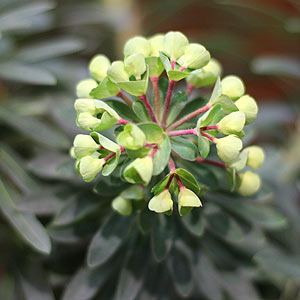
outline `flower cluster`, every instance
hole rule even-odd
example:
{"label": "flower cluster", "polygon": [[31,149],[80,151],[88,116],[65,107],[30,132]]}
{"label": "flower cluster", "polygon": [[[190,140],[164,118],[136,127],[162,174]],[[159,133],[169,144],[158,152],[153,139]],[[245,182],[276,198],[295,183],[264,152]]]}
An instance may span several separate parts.
{"label": "flower cluster", "polygon": [[[244,126],[251,124],[256,118],[258,111],[256,101],[245,93],[245,85],[239,77],[232,75],[221,78],[222,68],[219,62],[213,58],[203,45],[196,43],[190,43],[183,33],[171,31],[164,35],[158,34],[148,39],[140,36],[128,40],[124,47],[124,60],[111,62],[105,55],[97,55],[90,61],[89,70],[92,78],[81,81],[77,86],[77,94],[78,98],[75,102],[75,109],[77,113],[77,125],[84,130],[91,131],[90,135],[77,135],[74,141],[73,155],[77,160],[76,167],[85,182],[92,181],[101,172],[104,177],[118,171],[123,181],[134,185],[125,185],[124,191],[112,201],[112,208],[124,215],[130,215],[133,209],[143,207],[143,203],[148,203],[148,208],[158,213],[172,214],[174,201],[178,202],[178,213],[185,216],[193,207],[198,207],[202,205],[198,196],[201,189],[192,174],[185,169],[176,167],[177,161],[186,159],[201,163],[214,165],[224,169],[228,175],[231,188],[244,196],[250,196],[259,190],[261,183],[260,177],[250,169],[240,173],[246,167],[259,168],[264,160],[264,152],[259,146],[250,146],[243,149]],[[182,113],[193,90],[204,87],[208,88],[214,86],[211,95],[206,103],[187,113]],[[115,127],[115,142],[98,132]],[[176,83],[186,80],[187,91],[174,93]],[[199,157],[187,158],[187,149],[196,149]],[[147,194],[145,188],[149,185],[154,196],[148,202],[145,198]],[[207,159],[208,155],[217,156],[221,161]],[[212,143],[216,145],[216,154],[210,153]],[[162,85],[168,81],[168,88],[164,92]],[[149,81],[153,89],[148,88]],[[192,122],[198,117],[197,123]]]}

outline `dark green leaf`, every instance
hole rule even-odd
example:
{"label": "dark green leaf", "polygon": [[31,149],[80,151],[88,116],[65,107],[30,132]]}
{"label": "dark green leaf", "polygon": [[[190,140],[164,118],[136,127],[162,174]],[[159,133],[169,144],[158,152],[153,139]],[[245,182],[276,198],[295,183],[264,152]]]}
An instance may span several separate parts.
{"label": "dark green leaf", "polygon": [[198,210],[194,209],[187,215],[181,217],[180,219],[185,228],[191,233],[197,236],[202,236],[204,231],[204,222],[203,218],[201,214]]}
{"label": "dark green leaf", "polygon": [[181,181],[184,186],[193,191],[197,194],[200,192],[200,189],[198,184],[195,178],[191,173],[184,169],[180,168],[178,168],[177,170],[176,168],[175,174],[177,174],[180,178]]}
{"label": "dark green leaf", "polygon": [[139,118],[137,118],[135,114],[130,107],[126,104],[117,100],[111,99],[109,99],[104,102],[107,104],[115,110],[119,115],[120,116],[125,119],[134,122],[139,122]]}
{"label": "dark green leaf", "polygon": [[179,91],[173,95],[170,106],[169,113],[167,119],[167,125],[170,125],[178,116],[181,112],[185,106],[188,100],[188,97],[186,93],[187,92]]}
{"label": "dark green leaf", "polygon": [[158,148],[153,158],[153,175],[157,175],[161,173],[165,168],[167,165],[168,164],[171,151],[171,147],[170,140],[166,133],[163,133],[163,141],[159,143]]}
{"label": "dark green leaf", "polygon": [[173,137],[172,136],[171,141],[172,150],[178,154],[178,155],[184,159],[192,161],[194,161],[198,155],[198,151],[197,147],[194,143],[187,139],[182,137]]}
{"label": "dark green leaf", "polygon": [[200,155],[202,158],[206,158],[208,155],[210,151],[210,144],[209,140],[201,135],[199,135],[198,138],[198,148]]}
{"label": "dark green leaf", "polygon": [[150,121],[151,119],[148,112],[145,107],[145,106],[141,100],[137,100],[133,102],[132,108],[134,112],[138,118],[144,121]]}

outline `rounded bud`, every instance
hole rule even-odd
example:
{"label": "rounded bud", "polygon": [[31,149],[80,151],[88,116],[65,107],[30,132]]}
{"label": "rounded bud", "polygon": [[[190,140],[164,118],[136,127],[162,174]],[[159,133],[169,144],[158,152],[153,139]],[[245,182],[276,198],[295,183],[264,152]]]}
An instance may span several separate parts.
{"label": "rounded bud", "polygon": [[90,131],[97,130],[97,127],[101,124],[101,120],[93,116],[91,113],[87,112],[83,112],[78,115],[77,122],[78,126],[84,130],[88,130]]}
{"label": "rounded bud", "polygon": [[221,84],[222,82],[222,93],[228,96],[232,99],[234,100],[244,95],[245,91],[245,87],[243,81],[238,77],[234,75],[229,75],[222,79]]}
{"label": "rounded bud", "polygon": [[145,38],[140,36],[137,36],[132,38],[127,41],[124,47],[124,56],[126,57],[133,54],[142,54],[146,57],[149,56],[152,50],[150,42]]}
{"label": "rounded bud", "polygon": [[93,180],[99,173],[102,169],[103,165],[105,164],[105,160],[103,159],[94,158],[90,156],[86,156],[82,158],[79,163],[79,172],[82,177],[84,181],[89,182]]}
{"label": "rounded bud", "polygon": [[149,201],[148,206],[149,210],[153,211],[157,213],[166,213],[172,211],[173,211],[173,202],[169,190],[166,189],[159,194],[155,196]]}
{"label": "rounded bud", "polygon": [[245,196],[250,196],[256,193],[260,188],[261,184],[261,180],[258,174],[257,174],[252,171],[247,171],[243,173],[240,173],[238,192],[240,195]]}
{"label": "rounded bud", "polygon": [[124,126],[124,130],[117,136],[117,140],[118,144],[119,144],[127,149],[133,150],[137,150],[143,147],[145,143],[146,138],[144,132],[137,126],[133,124],[128,124]]}
{"label": "rounded bud", "polygon": [[163,43],[163,52],[171,58],[176,60],[184,54],[185,49],[188,45],[189,44],[188,40],[185,35],[180,32],[176,31],[170,31],[164,36]]}
{"label": "rounded bud", "polygon": [[256,119],[258,111],[258,107],[256,102],[255,99],[248,95],[244,95],[235,102],[235,104],[239,110],[245,113],[246,119],[246,124],[250,124],[251,123]]}
{"label": "rounded bud", "polygon": [[243,152],[248,153],[247,165],[255,169],[260,168],[264,161],[265,157],[264,152],[262,148],[258,146],[249,146],[244,149]]}
{"label": "rounded bud", "polygon": [[238,157],[239,153],[242,148],[242,142],[240,139],[233,135],[229,135],[227,136],[222,138],[216,139],[215,140],[217,151],[217,153],[220,159],[226,163],[230,163]]}
{"label": "rounded bud", "polygon": [[146,187],[150,181],[152,177],[153,169],[153,162],[151,157],[147,156],[145,157],[136,159],[125,168],[123,175],[126,181],[130,183],[137,184],[144,184]]}
{"label": "rounded bud", "polygon": [[131,201],[123,198],[124,197],[119,196],[115,198],[114,198],[112,202],[112,208],[120,214],[126,216],[127,216],[131,215],[132,211],[132,205]]}
{"label": "rounded bud", "polygon": [[178,63],[182,66],[184,66],[193,69],[197,69],[201,68],[206,65],[207,65],[210,60],[210,54],[206,49],[205,47],[200,44],[195,43],[191,43],[185,48],[184,55],[182,56],[178,59]]}
{"label": "rounded bud", "polygon": [[101,82],[106,76],[108,67],[110,66],[110,60],[104,55],[98,55],[94,57],[93,57],[91,61],[90,60],[89,69],[90,73],[94,79],[95,78],[98,82]]}
{"label": "rounded bud", "polygon": [[146,67],[145,58],[143,54],[133,54],[125,58],[125,60],[124,63],[126,71],[130,74],[135,76],[136,78],[140,78],[141,75],[146,71]]}
{"label": "rounded bud", "polygon": [[107,73],[107,74],[109,78],[113,83],[124,82],[129,81],[129,75],[125,68],[123,61],[116,61],[112,63],[112,65],[108,68]]}
{"label": "rounded bud", "polygon": [[88,112],[93,115],[96,113],[96,109],[94,101],[90,99],[77,99],[74,104],[74,107],[77,113],[79,113]]}
{"label": "rounded bud", "polygon": [[233,134],[237,134],[241,132],[242,131],[245,124],[245,115],[243,112],[237,111],[235,112],[233,112],[223,118],[218,124],[218,129],[222,134],[226,135]]}
{"label": "rounded bud", "polygon": [[93,98],[90,94],[91,91],[98,86],[97,82],[95,80],[91,79],[86,79],[79,82],[76,87],[76,93],[77,97],[82,98]]}
{"label": "rounded bud", "polygon": [[90,135],[78,134],[75,138],[73,143],[74,147],[74,152],[76,157],[80,159],[81,158],[92,154],[99,149],[99,146]]}
{"label": "rounded bud", "polygon": [[183,216],[189,213],[193,207],[198,207],[202,206],[202,204],[200,200],[196,194],[192,191],[184,187],[183,186],[180,190],[178,197],[178,210],[180,215]]}
{"label": "rounded bud", "polygon": [[157,34],[150,38],[149,37],[149,41],[151,46],[151,51],[150,55],[153,56],[159,57],[160,56],[159,52],[163,50],[163,45],[164,35],[162,34]]}

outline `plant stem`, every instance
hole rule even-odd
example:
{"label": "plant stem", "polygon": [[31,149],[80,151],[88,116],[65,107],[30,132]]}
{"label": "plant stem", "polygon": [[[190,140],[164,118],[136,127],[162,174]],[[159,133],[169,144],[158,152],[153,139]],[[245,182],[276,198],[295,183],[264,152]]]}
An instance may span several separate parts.
{"label": "plant stem", "polygon": [[189,97],[191,93],[193,91],[194,87],[192,84],[188,83],[187,84],[187,91],[186,92]]}
{"label": "plant stem", "polygon": [[116,95],[123,99],[126,103],[128,105],[131,107],[132,107],[132,101],[121,91]]}
{"label": "plant stem", "polygon": [[182,183],[180,179],[179,175],[175,174],[176,179],[178,184],[181,190],[182,189],[186,187],[182,184]]}
{"label": "plant stem", "polygon": [[153,122],[157,123],[157,120],[155,116],[152,108],[145,94],[143,95],[138,97],[143,101],[143,102],[150,115],[151,119]]}
{"label": "plant stem", "polygon": [[204,163],[217,166],[225,169],[226,168],[226,164],[222,162],[215,161],[201,158],[202,157],[198,157],[197,159],[196,157],[196,161],[200,163]]}
{"label": "plant stem", "polygon": [[158,148],[159,147],[155,146],[149,156],[152,158],[153,158],[158,149]]}
{"label": "plant stem", "polygon": [[201,135],[209,139],[213,142],[217,141],[215,140],[217,139],[212,136],[203,132],[200,132]]}
{"label": "plant stem", "polygon": [[118,125],[119,124],[124,124],[125,125],[130,123],[131,124],[135,124],[133,122],[126,120],[120,117]]}
{"label": "plant stem", "polygon": [[187,135],[194,134],[192,135],[197,135],[197,129],[195,128],[191,128],[193,129],[188,129],[182,130],[172,131],[168,132],[168,136],[176,136]]}
{"label": "plant stem", "polygon": [[176,169],[176,167],[174,162],[172,158],[170,156],[169,160],[170,172],[174,172]]}
{"label": "plant stem", "polygon": [[177,121],[170,126],[169,126],[167,131],[169,131],[178,127],[184,123],[197,116],[198,115],[207,111],[211,108],[211,104],[206,104],[206,105],[189,114],[185,116],[181,119]]}
{"label": "plant stem", "polygon": [[211,130],[218,130],[218,126],[216,125],[212,126],[210,126],[200,127],[200,131]]}
{"label": "plant stem", "polygon": [[163,117],[162,124],[161,124],[164,129],[166,125],[166,122],[168,114],[171,101],[171,99],[174,87],[176,83],[176,81],[169,80],[169,84],[167,93],[165,101]]}
{"label": "plant stem", "polygon": [[174,174],[171,174],[168,181],[166,186],[165,189],[166,190],[168,190],[171,184],[172,180],[174,176]]}
{"label": "plant stem", "polygon": [[112,152],[112,153],[105,157],[104,160],[106,162],[111,158],[117,154],[114,152]]}
{"label": "plant stem", "polygon": [[152,77],[150,78],[151,80],[153,85],[155,101],[156,115],[156,117],[159,121],[160,119],[160,100],[159,87],[158,80],[159,82],[159,77]]}

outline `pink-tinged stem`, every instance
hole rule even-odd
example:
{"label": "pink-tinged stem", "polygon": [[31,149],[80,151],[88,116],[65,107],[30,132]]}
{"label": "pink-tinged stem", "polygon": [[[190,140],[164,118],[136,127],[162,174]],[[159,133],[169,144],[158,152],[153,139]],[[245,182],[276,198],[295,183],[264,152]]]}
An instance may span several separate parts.
{"label": "pink-tinged stem", "polygon": [[187,84],[187,91],[186,92],[189,97],[192,92],[194,88],[194,86],[192,84],[188,83]]}
{"label": "pink-tinged stem", "polygon": [[147,147],[153,147],[158,145],[154,143],[153,143],[145,143],[144,146]]}
{"label": "pink-tinged stem", "polygon": [[125,125],[130,123],[131,124],[135,124],[133,122],[126,120],[120,117],[119,122],[118,124],[123,125],[121,124]]}
{"label": "pink-tinged stem", "polygon": [[183,71],[188,67],[185,66],[181,66],[183,67],[180,67],[179,71]]}
{"label": "pink-tinged stem", "polygon": [[168,114],[171,101],[173,90],[176,83],[176,81],[169,80],[169,84],[167,93],[165,101],[163,117],[162,124],[161,124],[164,129],[166,125],[166,122]]}
{"label": "pink-tinged stem", "polygon": [[169,160],[170,172],[174,172],[176,169],[176,167],[174,162],[172,158],[170,156]]}
{"label": "pink-tinged stem", "polygon": [[128,105],[131,107],[132,105],[132,101],[121,91],[116,95],[119,97],[123,99],[126,103]]}
{"label": "pink-tinged stem", "polygon": [[113,152],[112,153],[105,157],[104,160],[106,162],[111,158],[115,156],[116,154],[117,153]]}
{"label": "pink-tinged stem", "polygon": [[186,187],[182,184],[182,183],[180,179],[179,175],[175,174],[177,182],[181,190],[182,189]]}
{"label": "pink-tinged stem", "polygon": [[200,163],[203,163],[217,166],[225,169],[226,168],[226,164],[225,163],[211,160],[205,159],[199,157],[195,159],[197,160],[196,161]]}
{"label": "pink-tinged stem", "polygon": [[216,125],[212,126],[208,126],[202,127],[201,126],[200,131],[211,130],[218,130],[218,126]]}
{"label": "pink-tinged stem", "polygon": [[172,180],[174,176],[174,174],[171,174],[168,181],[166,186],[165,189],[166,190],[168,190],[171,184]]}
{"label": "pink-tinged stem", "polygon": [[175,69],[176,61],[173,57],[171,60],[171,67],[173,71]]}
{"label": "pink-tinged stem", "polygon": [[141,96],[138,97],[142,100],[142,101],[144,104],[150,115],[151,120],[156,123],[157,123],[157,121],[152,108],[145,94]]}
{"label": "pink-tinged stem", "polygon": [[176,136],[187,135],[194,134],[192,135],[197,135],[197,130],[196,128],[192,128],[192,129],[179,130],[175,131],[170,131],[168,132],[168,136]]}
{"label": "pink-tinged stem", "polygon": [[217,140],[212,136],[203,132],[200,132],[202,136],[203,136],[209,139],[213,142],[214,142]]}
{"label": "pink-tinged stem", "polygon": [[149,156],[152,158],[153,158],[155,154],[158,150],[158,148],[159,147],[155,146]]}
{"label": "pink-tinged stem", "polygon": [[169,126],[167,131],[169,131],[178,127],[184,123],[192,119],[198,115],[207,111],[211,108],[211,104],[206,104],[206,105],[189,114],[185,116],[181,119],[177,121],[171,125]]}
{"label": "pink-tinged stem", "polygon": [[159,121],[160,117],[160,100],[159,87],[158,80],[159,82],[159,77],[152,77],[149,79],[151,79],[154,91],[155,106],[156,110],[156,117]]}

